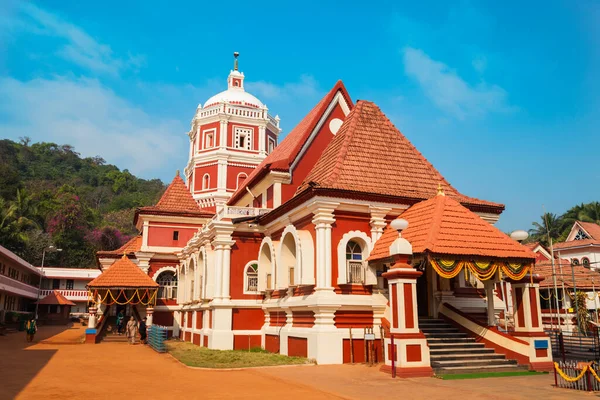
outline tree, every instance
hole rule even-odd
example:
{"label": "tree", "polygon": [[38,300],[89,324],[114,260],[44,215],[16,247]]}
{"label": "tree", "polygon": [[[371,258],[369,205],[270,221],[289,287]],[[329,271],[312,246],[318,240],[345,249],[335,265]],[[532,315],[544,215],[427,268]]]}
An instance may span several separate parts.
{"label": "tree", "polygon": [[551,213],[546,213],[541,216],[542,223],[532,222],[533,228],[529,230],[529,233],[532,241],[536,241],[546,246],[550,246],[549,245],[548,235],[555,241],[559,238],[562,230],[562,222],[560,218],[555,214]]}

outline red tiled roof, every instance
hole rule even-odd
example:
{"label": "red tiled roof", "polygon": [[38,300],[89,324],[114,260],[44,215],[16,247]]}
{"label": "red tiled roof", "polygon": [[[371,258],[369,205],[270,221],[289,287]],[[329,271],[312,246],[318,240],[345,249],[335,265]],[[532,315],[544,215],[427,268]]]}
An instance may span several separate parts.
{"label": "red tiled roof", "polygon": [[92,288],[149,288],[158,287],[159,285],[128,258],[125,255],[117,261],[99,276],[88,283],[87,287]]}
{"label": "red tiled roof", "polygon": [[59,292],[55,290],[45,297],[38,302],[38,304],[43,305],[66,305],[75,306],[76,304],[72,302],[67,299]]}
{"label": "red tiled roof", "polygon": [[[518,243],[449,196],[438,195],[430,199],[417,203],[401,214],[400,218],[406,219],[409,223],[408,228],[402,232],[402,236],[410,242],[415,254],[428,252],[441,255],[473,256],[499,258],[518,259],[535,259],[535,254],[526,247]],[[395,230],[388,226],[381,237],[375,244],[370,256],[369,260],[383,259],[389,257],[389,247],[398,236]]]}
{"label": "red tiled roof", "polygon": [[130,254],[136,252],[140,250],[142,245],[142,237],[143,236],[139,235],[134,237],[124,244],[119,248],[115,250],[105,251],[98,251],[97,253],[99,256],[104,255],[117,255]]}
{"label": "red tiled roof", "polygon": [[[592,289],[593,286],[597,288],[600,281],[600,275],[580,265],[574,265],[572,271],[570,261],[562,259],[559,264],[559,260],[555,260],[555,269],[557,288],[561,289],[563,284],[569,288],[573,288],[573,272],[575,276],[575,286],[579,289]],[[554,284],[552,264],[550,260],[540,262],[535,265],[534,273],[539,275],[544,278],[540,283],[540,288],[553,288]]]}
{"label": "red tiled roof", "polygon": [[227,204],[234,204],[242,195],[246,193],[246,187],[251,187],[261,175],[270,171],[288,171],[298,155],[302,147],[305,143],[330,104],[334,99],[337,93],[341,93],[349,106],[352,107],[352,101],[343,83],[340,79],[326,96],[307,114],[293,130],[289,132],[285,138],[252,172],[238,189],[231,197]]}
{"label": "red tiled roof", "polygon": [[577,221],[582,228],[590,235],[592,239],[599,240],[600,240],[600,225],[596,224],[596,223]]}
{"label": "red tiled roof", "polygon": [[436,194],[438,185],[442,184],[447,196],[455,198],[464,204],[489,206],[497,209],[499,213],[504,209],[503,205],[473,198],[462,195],[446,181],[443,177],[392,123],[374,103],[365,101],[358,101],[303,183],[298,190],[299,192],[310,186],[358,192],[378,194],[423,200],[430,198]]}
{"label": "red tiled roof", "polygon": [[589,245],[600,245],[600,240],[590,239],[585,239],[581,240],[575,240],[564,242],[557,243],[553,244],[554,251],[555,250],[560,250],[569,248],[574,247]]}
{"label": "red tiled roof", "polygon": [[207,216],[212,216],[215,212],[208,212],[200,208],[198,204],[194,199],[191,193],[180,176],[178,171],[175,177],[155,206],[140,207],[135,214],[137,219],[137,213],[150,214],[161,214],[165,213],[170,215],[175,214]]}

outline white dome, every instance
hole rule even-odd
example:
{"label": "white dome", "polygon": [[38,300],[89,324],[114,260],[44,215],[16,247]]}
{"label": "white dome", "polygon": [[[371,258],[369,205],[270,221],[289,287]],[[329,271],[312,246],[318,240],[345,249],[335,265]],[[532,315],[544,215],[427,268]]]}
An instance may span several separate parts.
{"label": "white dome", "polygon": [[227,102],[235,104],[248,105],[261,108],[264,107],[264,104],[254,96],[240,88],[231,88],[213,96],[207,100],[204,104],[204,108],[216,104],[216,103]]}

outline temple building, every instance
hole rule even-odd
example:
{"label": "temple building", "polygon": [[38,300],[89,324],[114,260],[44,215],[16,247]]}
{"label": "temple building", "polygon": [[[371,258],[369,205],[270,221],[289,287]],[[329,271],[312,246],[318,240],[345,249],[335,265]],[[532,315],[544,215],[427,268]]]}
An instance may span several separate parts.
{"label": "temple building", "polygon": [[[141,234],[116,251],[98,253],[99,267],[113,278],[101,289],[89,284],[101,321],[122,309],[134,316],[152,315],[154,324],[164,325],[183,340],[214,349],[247,349],[259,346],[271,352],[312,358],[323,365],[374,360],[403,376],[427,376],[436,371],[466,371],[476,369],[552,368],[549,341],[542,328],[537,279],[532,272],[537,255],[493,226],[504,209],[502,204],[470,197],[459,192],[423,156],[372,101],[354,101],[340,80],[279,143],[279,117],[271,117],[267,106],[246,91],[236,56],[235,64],[227,80],[227,89],[198,106],[188,133],[190,144],[189,160],[182,177],[177,174],[156,206],[138,208],[134,220]],[[130,276],[135,268],[147,275],[128,286],[120,282],[120,274]],[[512,312],[511,329],[500,322]],[[476,348],[477,357],[468,356]],[[96,326],[100,338],[101,323]]]}

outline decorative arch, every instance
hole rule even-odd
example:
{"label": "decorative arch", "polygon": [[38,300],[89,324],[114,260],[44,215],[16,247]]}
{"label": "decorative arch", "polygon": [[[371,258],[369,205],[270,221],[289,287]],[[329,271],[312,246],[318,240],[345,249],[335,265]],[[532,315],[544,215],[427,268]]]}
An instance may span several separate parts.
{"label": "decorative arch", "polygon": [[177,270],[175,267],[167,266],[161,268],[154,274],[153,279],[160,285],[158,291],[157,297],[161,299],[177,299],[177,289],[179,280],[177,276]]}
{"label": "decorative arch", "polygon": [[278,241],[274,241],[269,237],[264,237],[259,247],[258,262],[259,279],[258,286],[259,291],[271,290],[276,287],[276,279],[277,275],[276,266],[276,255],[275,248],[279,243]]}
{"label": "decorative arch", "polygon": [[571,260],[571,264],[576,265],[580,265],[579,259],[575,258],[572,258]]}
{"label": "decorative arch", "polygon": [[581,261],[582,265],[585,267],[589,267],[590,265],[590,261],[588,257],[583,257]]}
{"label": "decorative arch", "polygon": [[244,273],[244,279],[243,294],[258,294],[259,292],[258,284],[259,280],[259,265],[257,260],[254,260],[247,263],[243,269]]}
{"label": "decorative arch", "polygon": [[[278,288],[287,288],[290,284],[297,285],[314,285],[315,281],[314,274],[314,243],[310,232],[296,229],[293,225],[287,225],[283,232],[280,240],[277,260]],[[293,278],[290,274],[290,268],[294,268],[293,273]]]}
{"label": "decorative arch", "polygon": [[349,242],[353,241],[358,244],[361,248],[363,267],[366,269],[365,284],[373,280],[371,268],[367,268],[365,262],[369,256],[372,246],[371,238],[364,232],[356,230],[355,231],[351,231],[344,234],[337,247],[338,269],[338,277],[337,281],[338,285],[349,284],[348,279],[348,262],[346,256],[346,250]]}
{"label": "decorative arch", "polygon": [[207,173],[206,172],[203,176],[202,181],[202,190],[205,190],[210,189],[210,175]]}
{"label": "decorative arch", "polygon": [[164,266],[157,270],[152,277],[152,279],[156,282],[159,275],[164,272],[166,271],[170,271],[173,272],[177,277],[177,268],[173,266]]}

